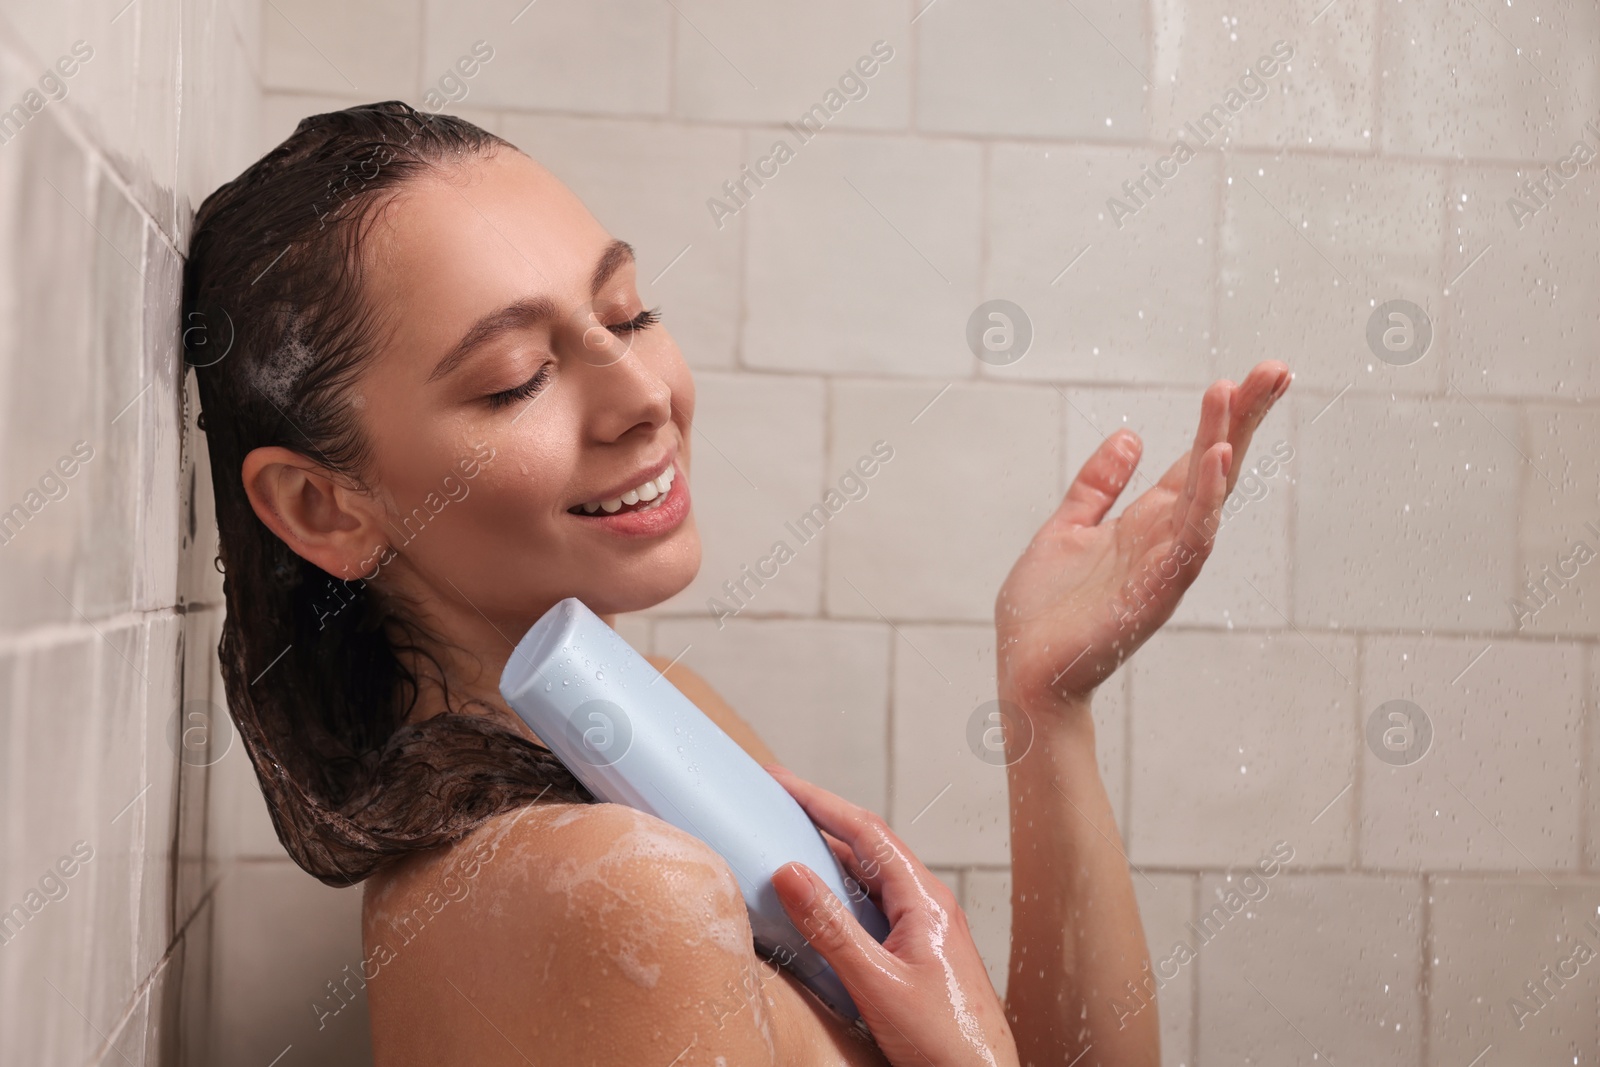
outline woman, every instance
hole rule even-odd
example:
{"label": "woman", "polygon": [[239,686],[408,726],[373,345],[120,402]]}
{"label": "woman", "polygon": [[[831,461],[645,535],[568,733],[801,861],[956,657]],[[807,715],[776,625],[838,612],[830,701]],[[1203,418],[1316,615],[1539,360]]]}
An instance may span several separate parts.
{"label": "woman", "polygon": [[1115,521],[1101,522],[1139,461],[1138,437],[1121,431],[1102,444],[1012,570],[995,601],[1000,699],[1005,703],[1014,887],[1011,972],[1005,1004],[995,995],[954,898],[878,817],[784,771],[754,732],[691,670],[651,660],[792,792],[892,923],[880,947],[802,867],[786,866],[773,881],[791,917],[850,987],[865,1027],[844,1025],[787,972],[757,958],[736,881],[714,851],[655,818],[594,800],[501,700],[496,683],[516,640],[556,600],[576,595],[605,619],[660,603],[688,585],[700,564],[689,479],[694,382],[657,312],[639,304],[633,258],[546,169],[470,123],[388,102],[307,118],[287,140],[200,206],[185,275],[186,346],[197,375],[213,471],[227,612],[220,652],[230,704],[286,850],[308,871],[332,886],[365,881],[363,967],[378,1067],[440,1063],[971,1064],[1158,1062],[1156,1012],[1140,1012],[1123,1028],[1110,1003],[1143,980],[1148,958],[1127,866],[1096,763],[1089,703],[1094,689],[1169,616],[1209,552],[1221,507],[1255,427],[1289,380],[1276,361],[1206,390],[1194,449]]}

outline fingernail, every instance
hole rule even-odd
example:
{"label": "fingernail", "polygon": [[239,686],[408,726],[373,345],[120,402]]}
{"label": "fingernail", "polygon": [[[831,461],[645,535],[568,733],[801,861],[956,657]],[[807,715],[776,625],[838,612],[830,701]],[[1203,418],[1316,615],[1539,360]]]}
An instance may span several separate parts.
{"label": "fingernail", "polygon": [[795,892],[791,898],[798,906],[803,907],[809,906],[816,896],[816,886],[804,870],[796,863],[792,862],[784,866],[792,871],[801,880],[803,887]]}
{"label": "fingernail", "polygon": [[1274,389],[1271,395],[1273,400],[1275,400],[1282,396],[1289,386],[1292,379],[1291,375],[1285,374],[1278,385]]}

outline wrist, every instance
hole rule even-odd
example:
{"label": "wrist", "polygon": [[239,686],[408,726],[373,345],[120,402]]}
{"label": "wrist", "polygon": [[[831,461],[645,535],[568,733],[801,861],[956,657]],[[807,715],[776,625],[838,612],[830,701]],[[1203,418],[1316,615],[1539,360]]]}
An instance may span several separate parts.
{"label": "wrist", "polygon": [[1095,733],[1090,694],[1028,694],[1003,685],[997,693],[1002,707],[1011,706],[1018,721],[1009,724],[1004,736],[1008,762],[1014,762],[1029,751],[1038,748],[1056,748],[1062,745],[1085,746],[1092,754],[1095,743]]}

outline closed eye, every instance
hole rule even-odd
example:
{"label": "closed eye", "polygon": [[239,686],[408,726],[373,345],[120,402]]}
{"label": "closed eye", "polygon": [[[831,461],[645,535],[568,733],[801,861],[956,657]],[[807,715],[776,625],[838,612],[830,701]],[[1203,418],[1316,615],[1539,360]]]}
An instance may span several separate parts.
{"label": "closed eye", "polygon": [[[493,410],[499,410],[513,403],[530,398],[540,391],[550,378],[550,364],[545,363],[533,377],[521,385],[498,393],[488,395],[485,399]],[[611,325],[606,328],[618,335],[635,333],[657,324],[661,319],[661,310],[657,308],[643,310],[637,315],[623,322]]]}
{"label": "closed eye", "polygon": [[613,333],[630,333],[645,329],[659,322],[661,317],[659,307],[643,311],[629,320],[608,327]]}
{"label": "closed eye", "polygon": [[530,398],[538,392],[548,381],[550,374],[550,364],[545,363],[534,376],[522,385],[497,393],[488,395],[486,399],[492,410],[499,410],[512,403]]}

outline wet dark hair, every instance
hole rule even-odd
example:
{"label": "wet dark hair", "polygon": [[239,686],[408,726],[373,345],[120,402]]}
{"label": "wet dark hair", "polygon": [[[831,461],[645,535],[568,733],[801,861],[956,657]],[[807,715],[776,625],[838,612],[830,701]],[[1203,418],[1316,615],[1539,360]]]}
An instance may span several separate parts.
{"label": "wet dark hair", "polygon": [[[357,486],[369,457],[347,394],[354,380],[382,344],[385,325],[361,289],[362,242],[373,219],[411,178],[516,147],[464,119],[423,113],[393,100],[305,117],[287,139],[205,199],[197,211],[182,282],[185,362],[196,374],[215,497],[226,612],[218,651],[229,709],[260,782],[278,838],[299,865],[330,886],[352,885],[395,857],[455,841],[487,818],[542,797],[588,803],[595,800],[552,754],[496,717],[451,704],[443,669],[417,639],[434,636],[360,580],[338,580],[296,554],[255,515],[242,484],[242,460],[257,446],[289,447]],[[403,726],[419,695],[419,682],[397,654],[406,649],[428,658],[444,683],[445,711]]]}

